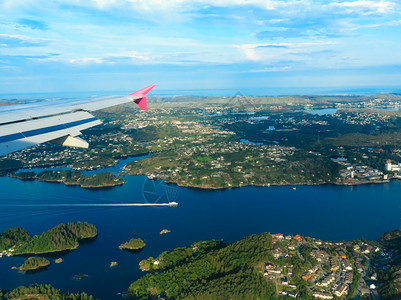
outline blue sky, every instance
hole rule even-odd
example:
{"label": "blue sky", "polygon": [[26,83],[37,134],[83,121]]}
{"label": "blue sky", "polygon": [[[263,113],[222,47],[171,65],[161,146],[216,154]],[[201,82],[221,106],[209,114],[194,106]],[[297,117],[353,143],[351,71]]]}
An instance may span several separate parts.
{"label": "blue sky", "polygon": [[342,88],[391,87],[401,86],[401,2],[392,0],[320,0],[165,0],[0,0],[0,94],[9,93],[104,91],[121,91],[134,90],[150,84],[157,84],[160,90],[205,89],[227,89],[331,87]]}

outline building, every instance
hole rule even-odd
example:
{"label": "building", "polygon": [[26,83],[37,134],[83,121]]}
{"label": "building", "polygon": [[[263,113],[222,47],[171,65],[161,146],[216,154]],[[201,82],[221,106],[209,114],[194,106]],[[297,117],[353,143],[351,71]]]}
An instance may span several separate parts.
{"label": "building", "polygon": [[385,167],[386,171],[396,172],[400,172],[401,168],[401,164],[400,163],[398,164],[392,164],[391,160],[387,160],[385,164]]}
{"label": "building", "polygon": [[352,269],[353,269],[351,264],[347,259],[343,259],[342,263],[343,267],[346,271],[352,271]]}
{"label": "building", "polygon": [[353,281],[353,273],[351,272],[347,272],[345,275],[345,280],[344,282],[348,284],[351,284]]}
{"label": "building", "polygon": [[334,298],[331,293],[319,291],[316,291],[312,293],[313,297],[321,299],[332,299]]}
{"label": "building", "polygon": [[345,295],[347,295],[348,291],[348,285],[343,283],[344,284],[341,284],[336,288],[334,292],[336,296],[341,297]]}
{"label": "building", "polygon": [[301,242],[302,238],[298,233],[295,237],[294,235],[294,239],[298,241],[299,242]]}
{"label": "building", "polygon": [[317,286],[327,287],[332,283],[335,281],[335,274],[333,273],[329,275],[323,279],[321,283],[317,283]]}

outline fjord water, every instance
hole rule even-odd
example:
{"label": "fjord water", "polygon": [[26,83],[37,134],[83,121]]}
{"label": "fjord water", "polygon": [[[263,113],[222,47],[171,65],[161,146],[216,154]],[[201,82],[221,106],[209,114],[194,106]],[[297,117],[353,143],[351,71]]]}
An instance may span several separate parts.
{"label": "fjord water", "polygon": [[[121,293],[128,288],[129,284],[145,274],[138,267],[139,261],[150,256],[154,257],[166,250],[189,245],[195,241],[211,239],[223,239],[229,243],[251,234],[265,232],[306,235],[327,240],[346,240],[363,238],[373,241],[386,231],[399,228],[401,212],[400,205],[401,181],[393,181],[389,183],[354,186],[336,186],[332,185],[308,186],[254,187],[246,187],[214,191],[179,187],[149,180],[144,176],[125,176],[127,183],[122,186],[109,189],[89,190],[62,184],[20,180],[8,177],[0,177],[0,231],[13,227],[25,227],[30,234],[39,234],[60,223],[86,221],[98,226],[98,236],[96,240],[84,243],[75,251],[47,256],[52,262],[47,270],[32,274],[22,274],[10,268],[22,264],[24,257],[4,257],[0,259],[0,289],[9,289],[33,283],[48,283],[57,288],[73,291],[84,291],[103,299],[118,299]],[[143,203],[162,202],[168,199],[179,203],[178,207],[127,207],[123,206],[105,207],[95,205],[105,203]],[[145,239],[146,247],[138,253],[131,253],[117,249],[119,245],[133,237]],[[80,273],[88,274],[88,278],[77,280],[72,277]],[[64,262],[55,265],[54,258],[62,257]],[[170,229],[171,233],[159,235],[163,228]],[[118,261],[118,266],[110,268],[111,261]],[[93,206],[75,206],[89,203]],[[121,164],[111,170],[117,171]]]}

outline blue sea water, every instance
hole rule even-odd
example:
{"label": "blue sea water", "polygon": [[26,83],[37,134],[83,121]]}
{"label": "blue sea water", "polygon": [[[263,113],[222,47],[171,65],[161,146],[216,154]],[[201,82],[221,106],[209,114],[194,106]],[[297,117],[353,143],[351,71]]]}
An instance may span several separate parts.
{"label": "blue sea water", "polygon": [[[373,241],[386,231],[399,228],[401,213],[401,181],[393,181],[389,183],[354,186],[336,186],[332,185],[306,186],[252,187],[246,187],[223,190],[202,190],[168,185],[161,181],[153,181],[144,176],[126,176],[126,184],[109,189],[89,190],[62,184],[20,180],[8,177],[0,177],[0,231],[13,227],[24,227],[32,234],[39,234],[62,222],[85,221],[95,224],[98,228],[98,236],[96,240],[83,244],[76,250],[67,253],[48,256],[52,263],[47,270],[32,274],[22,274],[10,268],[22,264],[24,257],[4,257],[0,259],[0,289],[9,289],[33,283],[49,283],[58,288],[73,291],[84,291],[104,299],[118,299],[120,293],[128,289],[129,284],[145,274],[138,267],[140,260],[180,246],[187,246],[196,241],[210,239],[222,239],[233,242],[247,235],[265,232],[306,235],[327,240],[345,240],[365,238]],[[176,207],[101,207],[103,203],[113,204],[166,202],[174,200],[180,204]],[[119,245],[133,237],[145,239],[146,247],[138,253],[131,253],[117,249]],[[79,273],[89,274],[88,278],[77,280],[72,277]],[[126,161],[107,171],[118,172]],[[52,260],[61,256],[65,261],[57,265]],[[163,228],[170,229],[171,233],[159,235]],[[111,261],[118,261],[118,266],[110,268]],[[90,206],[75,206],[89,203]]]}
{"label": "blue sea water", "polygon": [[[157,87],[151,94],[152,96],[173,97],[178,95],[191,96],[232,96],[239,93],[250,96],[275,96],[298,95],[330,95],[334,96],[349,95],[356,95],[367,96],[385,93],[401,93],[400,86],[379,86],[377,87],[269,87],[257,88],[241,87],[231,88],[209,89],[181,89],[177,90],[165,89]],[[0,93],[0,99],[59,99],[66,98],[70,99],[81,98],[87,98],[99,96],[106,96],[125,95],[132,92],[132,90],[123,91],[76,91],[32,93]]]}

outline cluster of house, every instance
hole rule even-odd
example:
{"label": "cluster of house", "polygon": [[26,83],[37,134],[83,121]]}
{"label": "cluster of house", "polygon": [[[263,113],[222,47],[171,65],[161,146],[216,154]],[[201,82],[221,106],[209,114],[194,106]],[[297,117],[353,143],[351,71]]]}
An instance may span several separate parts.
{"label": "cluster of house", "polygon": [[[336,297],[344,297],[349,293],[349,289],[354,280],[354,270],[362,274],[366,271],[366,263],[368,259],[368,254],[380,251],[379,247],[373,247],[367,243],[341,242],[331,243],[298,236],[285,236],[276,233],[273,237],[273,257],[276,259],[297,255],[304,260],[298,248],[306,245],[311,248],[309,253],[311,258],[318,262],[310,264],[306,271],[300,275],[302,279],[308,282],[308,287],[314,298],[319,299],[333,299]],[[285,296],[296,297],[296,285],[292,284],[293,270],[293,265],[282,265],[277,262],[276,265],[272,262],[265,262],[263,272],[265,277],[281,287],[281,291],[279,295]],[[345,250],[349,248],[353,249],[353,254],[348,253],[348,258]],[[366,286],[364,291],[369,293],[369,287]]]}
{"label": "cluster of house", "polygon": [[4,256],[11,256],[15,249],[14,248],[10,248],[10,250],[9,248],[7,252],[7,250],[2,250],[4,251],[0,252],[0,258]]}
{"label": "cluster of house", "polygon": [[280,266],[274,264],[270,262],[268,262],[264,264],[264,276],[269,280],[276,280],[276,281],[280,280],[281,285],[286,286],[289,288],[293,289],[293,291],[284,291],[280,294],[284,296],[289,296],[293,298],[297,298],[297,294],[295,290],[297,286],[289,283],[289,279],[293,276],[293,273],[292,266],[285,266],[286,272],[286,276],[283,274],[284,268]]}
{"label": "cluster of house", "polygon": [[347,112],[340,111],[334,114],[333,115],[333,116],[347,124],[356,125],[370,125],[377,126],[380,128],[378,125],[388,121],[391,117],[389,115],[383,114],[373,113],[361,111]]}
{"label": "cluster of house", "polygon": [[389,179],[387,174],[383,174],[380,170],[374,169],[368,166],[364,165],[361,166],[357,165],[351,165],[350,163],[344,162],[337,162],[339,163],[345,167],[346,169],[341,172],[339,176],[343,178],[343,180],[351,182],[358,181],[374,181],[385,180]]}

